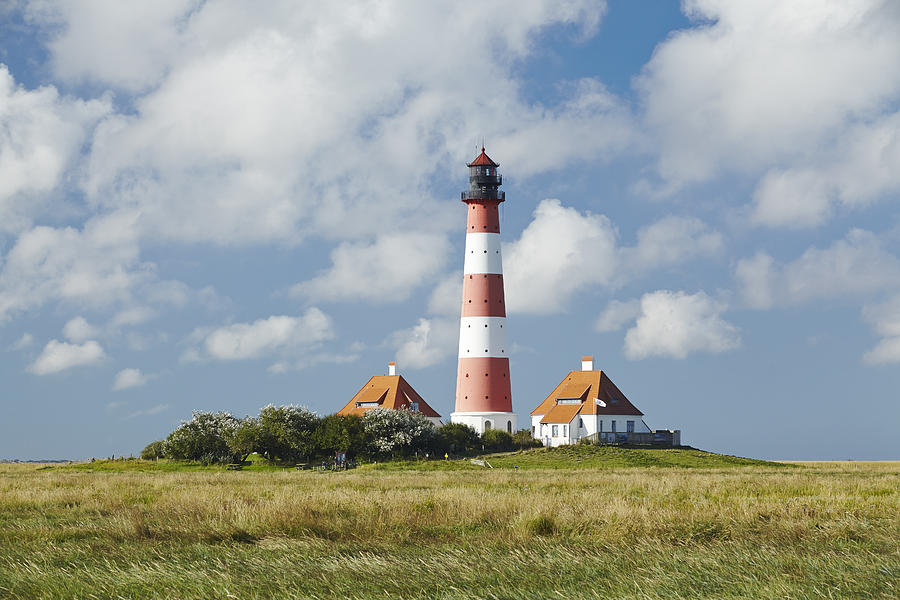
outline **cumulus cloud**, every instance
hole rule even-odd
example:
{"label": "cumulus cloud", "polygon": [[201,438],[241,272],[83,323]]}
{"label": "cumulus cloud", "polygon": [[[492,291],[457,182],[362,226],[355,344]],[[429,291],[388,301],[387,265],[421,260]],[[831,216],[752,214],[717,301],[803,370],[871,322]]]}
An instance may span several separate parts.
{"label": "cumulus cloud", "polygon": [[[599,287],[616,287],[641,276],[654,269],[701,257],[711,257],[720,254],[724,244],[722,236],[696,218],[667,216],[638,230],[636,246],[619,246],[617,228],[604,216],[581,212],[553,198],[541,202],[535,211],[532,220],[518,239],[504,246],[504,274],[509,312],[536,313],[550,313],[562,311],[580,293]],[[449,307],[449,301],[432,296],[432,306]],[[450,292],[449,284],[444,284],[443,293]]]}
{"label": "cumulus cloud", "polygon": [[765,309],[775,306],[795,305],[818,299],[840,297],[857,297],[886,289],[896,288],[900,279],[900,260],[888,251],[881,239],[871,232],[854,228],[842,239],[823,249],[811,247],[795,260],[781,264],[765,252],[757,253],[754,257],[738,261],[735,271],[738,286],[745,303],[752,308]]}
{"label": "cumulus cloud", "polygon": [[723,236],[710,228],[699,219],[691,217],[667,216],[638,230],[636,247],[622,249],[627,272],[642,271],[675,264],[698,257],[711,257],[720,253],[724,246]]}
{"label": "cumulus cloud", "polygon": [[900,172],[895,166],[900,163],[900,112],[886,117],[853,126],[842,135],[841,143],[832,144],[812,158],[786,168],[773,168],[764,177],[755,190],[753,216],[755,222],[762,225],[798,228],[820,225],[839,207],[852,208],[869,204],[883,197],[900,192]]}
{"label": "cumulus cloud", "polygon": [[315,301],[330,300],[366,300],[385,303],[405,301],[416,288],[432,279],[444,265],[449,254],[450,246],[446,236],[417,233],[399,233],[380,236],[372,244],[343,243],[332,252],[332,267],[311,280],[296,285],[291,289],[294,295],[309,297]]}
{"label": "cumulus cloud", "polygon": [[32,218],[45,204],[45,195],[56,189],[66,171],[77,161],[81,147],[89,137],[94,125],[112,109],[109,99],[86,101],[61,96],[52,85],[29,91],[17,85],[5,65],[0,64],[0,233],[16,232],[28,226]]}
{"label": "cumulus cloud", "polygon": [[721,313],[726,307],[702,292],[690,295],[682,291],[676,292],[661,290],[643,295],[640,302],[640,311],[635,324],[625,335],[625,356],[630,359],[640,359],[656,356],[684,359],[690,354],[698,352],[721,353],[738,347],[741,342],[738,329],[721,318]]}
{"label": "cumulus cloud", "polygon": [[177,55],[181,39],[180,33],[190,10],[199,5],[199,0],[161,0],[133,5],[99,0],[89,0],[76,5],[69,2],[52,0],[29,5],[25,16],[33,23],[54,27],[55,33],[49,44],[52,67],[56,76],[70,83],[95,82],[135,92],[153,85],[161,77]]}
{"label": "cumulus cloud", "polygon": [[843,136],[855,123],[867,121],[900,93],[900,14],[895,3],[884,0],[867,0],[851,3],[834,0],[731,2],[724,0],[692,0],[682,5],[695,26],[675,33],[658,46],[636,83],[646,102],[646,124],[660,142],[659,171],[663,178],[676,183],[707,180],[721,172],[736,170],[751,173],[814,154]]}
{"label": "cumulus cloud", "polygon": [[284,352],[290,353],[309,349],[324,341],[331,339],[335,336],[331,319],[319,309],[312,307],[299,317],[285,316],[273,316],[250,323],[242,323],[232,324],[209,331],[197,330],[190,337],[197,344],[186,352],[183,359],[188,361],[204,359],[226,361],[253,359]]}
{"label": "cumulus cloud", "polygon": [[437,317],[430,319],[421,318],[413,327],[395,332],[389,337],[388,344],[396,349],[396,359],[398,363],[409,369],[419,369],[435,365],[452,356],[456,355],[458,348],[459,321],[456,319]]}
{"label": "cumulus cloud", "polygon": [[599,332],[609,332],[621,330],[628,323],[634,321],[641,311],[640,302],[636,300],[622,301],[614,300],[610,302],[598,318],[595,324],[595,329]]}
{"label": "cumulus cloud", "polygon": [[65,324],[63,328],[63,334],[70,342],[79,343],[92,338],[96,338],[99,332],[97,328],[91,325],[84,317],[79,316],[72,319]]}
{"label": "cumulus cloud", "polygon": [[519,239],[505,245],[503,250],[504,274],[508,311],[514,312],[551,313],[563,310],[570,298],[579,291],[600,284],[608,283],[614,275],[619,262],[616,250],[616,231],[606,216],[580,213],[577,209],[563,206],[559,200],[549,199],[541,202],[534,212],[533,219],[522,233]]}
{"label": "cumulus cloud", "polygon": [[112,388],[113,392],[133,388],[140,387],[146,384],[153,376],[142,373],[141,369],[133,368],[127,368],[117,372]]}
{"label": "cumulus cloud", "polygon": [[884,303],[868,305],[863,308],[863,317],[882,338],[874,348],[864,354],[863,362],[871,365],[900,363],[900,294],[896,294]]}
{"label": "cumulus cloud", "polygon": [[[533,40],[549,26],[570,25],[592,32],[605,10],[605,3],[571,0],[564,2],[497,2],[481,8],[477,19],[446,1],[413,6],[391,2],[345,7],[320,5],[314,10],[298,10],[294,2],[269,2],[251,9],[240,4],[175,2],[136,11],[105,10],[99,19],[93,4],[75,11],[63,5],[34,18],[39,23],[53,15],[51,53],[59,75],[142,91],[127,114],[110,115],[96,129],[82,187],[93,207],[105,210],[140,209],[142,234],[155,238],[210,242],[227,245],[277,241],[293,244],[311,235],[340,240],[368,239],[386,222],[393,231],[450,229],[452,210],[429,195],[435,178],[447,175],[448,167],[472,158],[458,142],[478,132],[498,141],[497,151],[528,174],[560,168],[570,160],[599,160],[633,146],[634,126],[626,108],[592,79],[572,84],[555,105],[531,104],[523,98],[512,66],[531,52]],[[538,160],[529,149],[536,140],[553,150],[554,161]],[[491,81],[492,93],[475,98],[469,92],[472,81]],[[98,28],[114,30],[115,35],[102,35]]]}
{"label": "cumulus cloud", "polygon": [[22,350],[27,348],[31,346],[34,342],[34,336],[26,331],[11,347],[11,349],[16,350]]}
{"label": "cumulus cloud", "polygon": [[38,375],[44,375],[54,373],[78,366],[96,365],[105,358],[106,354],[98,342],[91,340],[81,344],[71,344],[53,339],[49,341],[39,356],[27,369],[32,373]]}

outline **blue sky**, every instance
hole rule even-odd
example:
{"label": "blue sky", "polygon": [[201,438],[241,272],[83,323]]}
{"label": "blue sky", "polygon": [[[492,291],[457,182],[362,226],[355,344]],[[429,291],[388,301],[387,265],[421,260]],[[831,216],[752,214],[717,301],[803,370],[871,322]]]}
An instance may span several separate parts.
{"label": "blue sky", "polygon": [[267,3],[262,5],[190,0],[139,3],[10,1],[0,10],[0,458],[80,458],[135,453],[199,409],[252,414],[266,404],[298,403],[324,414],[334,412],[390,360],[431,405],[446,417],[453,408],[465,214],[458,197],[481,139],[501,166],[507,198],[501,213],[514,407],[521,421],[587,353],[642,411],[650,428],[677,427],[692,446],[747,456],[795,459],[896,459],[900,453],[900,222],[900,8],[889,0],[757,2],[490,2],[470,11],[453,2]]}

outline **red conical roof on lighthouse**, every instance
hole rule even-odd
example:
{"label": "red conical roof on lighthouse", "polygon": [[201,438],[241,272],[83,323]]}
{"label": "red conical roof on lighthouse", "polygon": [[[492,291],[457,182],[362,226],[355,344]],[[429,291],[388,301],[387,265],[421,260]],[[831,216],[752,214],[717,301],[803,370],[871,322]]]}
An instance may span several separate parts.
{"label": "red conical roof on lighthouse", "polygon": [[487,166],[500,167],[499,163],[496,163],[486,155],[484,146],[482,147],[480,155],[475,158],[472,162],[467,164],[468,167],[477,166]]}

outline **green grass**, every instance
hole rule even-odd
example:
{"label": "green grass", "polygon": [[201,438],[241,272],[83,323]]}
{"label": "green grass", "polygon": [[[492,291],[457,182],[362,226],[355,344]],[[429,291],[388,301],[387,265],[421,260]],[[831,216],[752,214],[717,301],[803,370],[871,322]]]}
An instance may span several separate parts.
{"label": "green grass", "polygon": [[[493,470],[440,460],[426,467],[371,465],[350,472],[320,473],[276,469],[235,472],[193,465],[123,461],[66,466],[0,465],[0,598],[575,598],[897,598],[900,592],[900,463],[754,464],[695,451],[578,447],[492,457]],[[578,461],[577,470],[559,469],[561,460]]]}
{"label": "green grass", "polygon": [[[531,469],[613,469],[633,467],[686,468],[713,468],[756,467],[791,468],[786,464],[717,454],[691,448],[662,448],[585,445],[571,445],[554,448],[540,448],[508,453],[499,453],[483,457],[496,469],[510,469],[517,467],[522,470]],[[391,461],[365,467],[384,471],[399,470],[443,471],[450,470],[474,470],[488,468],[473,465],[466,459],[457,461],[429,460]]]}

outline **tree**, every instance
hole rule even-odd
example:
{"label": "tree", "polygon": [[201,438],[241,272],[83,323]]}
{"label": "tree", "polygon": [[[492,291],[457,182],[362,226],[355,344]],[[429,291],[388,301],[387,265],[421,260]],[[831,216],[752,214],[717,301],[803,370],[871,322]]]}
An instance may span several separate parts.
{"label": "tree", "polygon": [[484,432],[483,438],[485,449],[491,451],[505,451],[513,449],[512,436],[505,431],[498,429],[489,429]]}
{"label": "tree", "polygon": [[260,446],[261,432],[261,428],[258,420],[252,417],[247,417],[241,420],[230,434],[226,441],[229,448],[234,455],[239,458],[239,462],[244,462],[250,454],[259,450]]}
{"label": "tree", "polygon": [[361,417],[351,415],[347,416],[334,415],[324,416],[318,423],[312,437],[315,448],[314,454],[321,456],[332,456],[337,452],[346,452],[349,459],[365,453],[367,440]]}
{"label": "tree", "polygon": [[475,429],[470,426],[460,423],[451,423],[440,426],[437,430],[437,434],[439,442],[439,450],[446,452],[451,452],[457,454],[468,454],[481,449],[482,442],[481,438]]}
{"label": "tree", "polygon": [[420,413],[406,410],[391,410],[380,408],[373,408],[365,413],[362,418],[363,425],[372,453],[376,455],[402,457],[411,455],[415,452],[424,452],[432,443],[436,435],[434,424],[426,417]]}
{"label": "tree", "polygon": [[208,412],[193,411],[191,421],[185,421],[168,436],[165,443],[165,455],[170,458],[191,460],[195,460],[208,464],[219,462],[230,462],[237,459],[229,447],[227,441],[239,424],[239,420],[229,413],[223,412],[212,413]]}
{"label": "tree", "polygon": [[265,453],[270,460],[296,461],[313,453],[314,447],[312,440],[312,434],[319,420],[316,414],[303,407],[292,405],[279,406],[269,405],[260,410],[258,420],[260,428],[259,437],[259,450]]}
{"label": "tree", "polygon": [[513,443],[517,448],[522,449],[541,447],[543,444],[538,440],[534,438],[530,430],[526,429],[520,429],[514,433],[512,439]]}
{"label": "tree", "polygon": [[149,443],[141,452],[141,458],[145,460],[154,460],[165,457],[165,442],[161,440]]}

